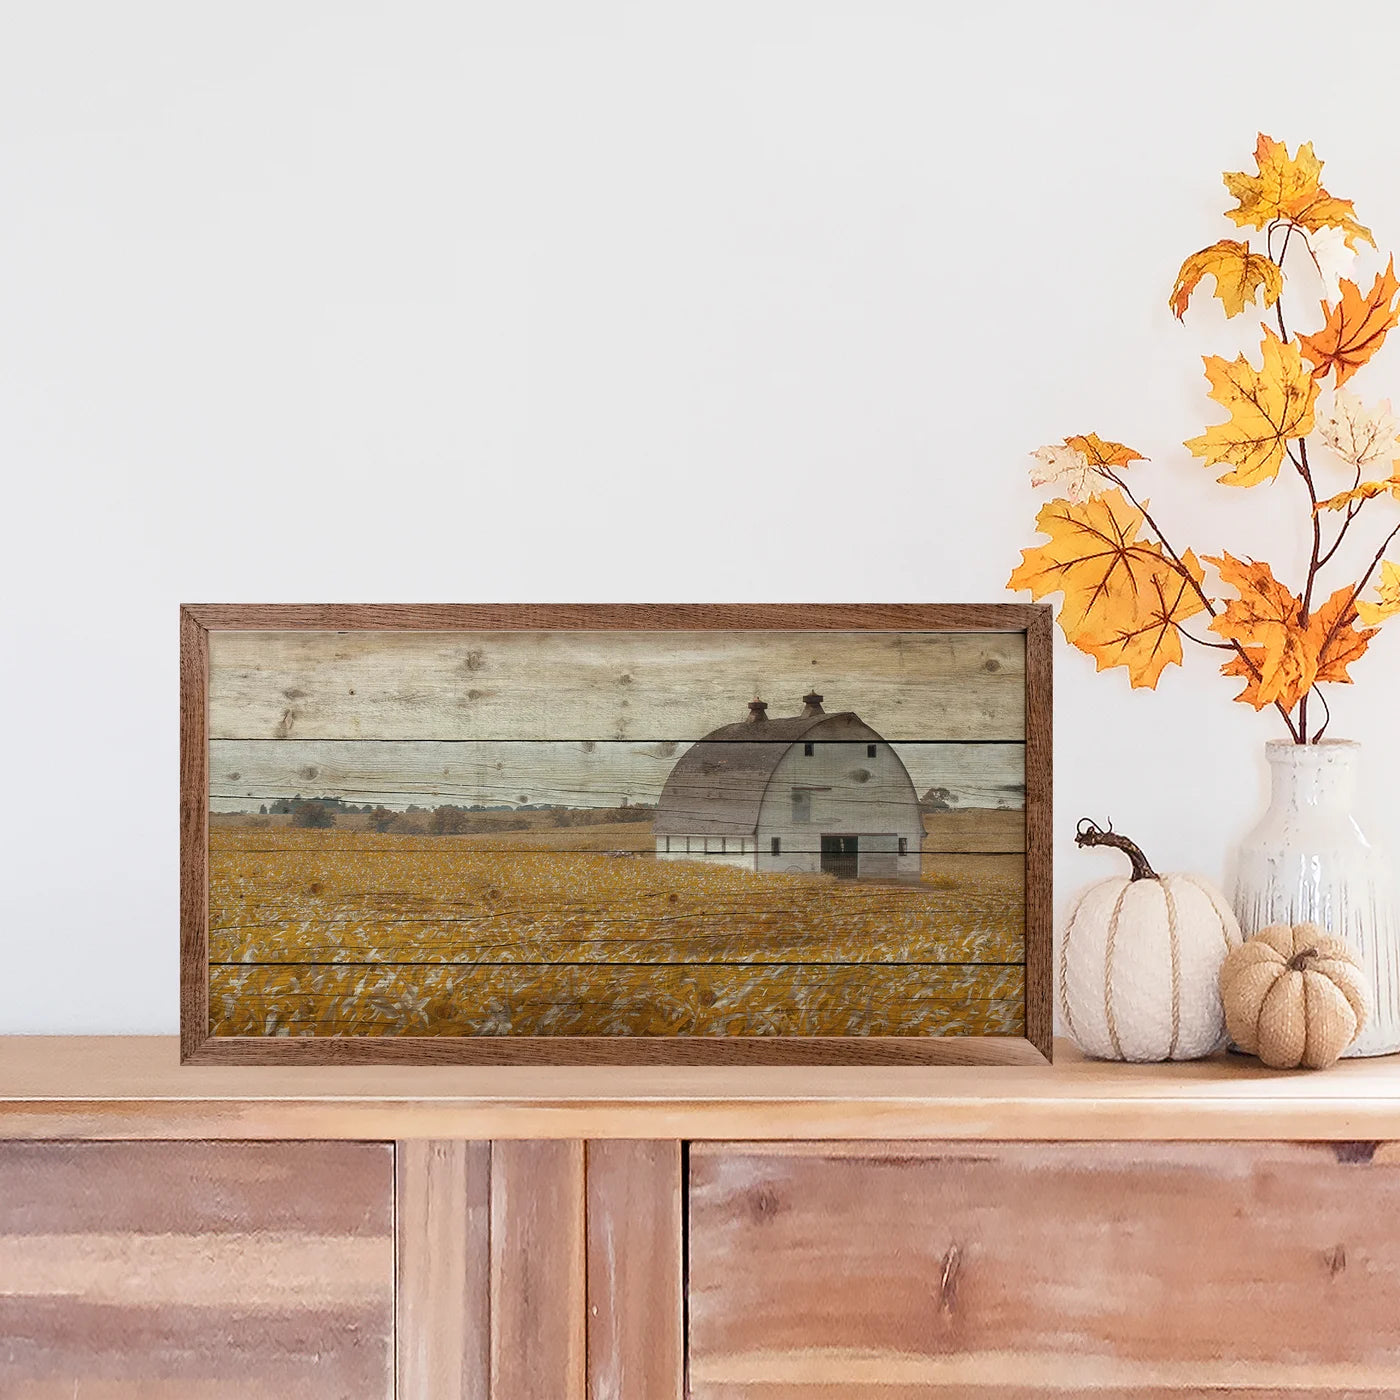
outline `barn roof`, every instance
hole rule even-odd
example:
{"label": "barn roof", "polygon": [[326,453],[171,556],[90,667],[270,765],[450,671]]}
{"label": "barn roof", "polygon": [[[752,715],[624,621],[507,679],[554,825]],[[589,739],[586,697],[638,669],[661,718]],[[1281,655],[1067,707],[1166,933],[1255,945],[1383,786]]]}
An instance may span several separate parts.
{"label": "barn roof", "polygon": [[794,743],[819,737],[825,740],[878,740],[880,736],[852,712],[823,713],[819,710],[795,717],[753,720],[722,726],[701,739],[680,757],[665,783],[656,811],[654,830],[657,835],[755,835],[761,804],[773,772]]}

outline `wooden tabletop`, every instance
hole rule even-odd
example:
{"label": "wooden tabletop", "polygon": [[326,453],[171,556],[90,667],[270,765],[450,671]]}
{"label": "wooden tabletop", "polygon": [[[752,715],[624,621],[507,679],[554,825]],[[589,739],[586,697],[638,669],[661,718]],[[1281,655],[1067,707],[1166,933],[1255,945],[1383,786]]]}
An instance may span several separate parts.
{"label": "wooden tabletop", "polygon": [[1237,1055],[1177,1065],[1133,1066],[1090,1061],[1061,1040],[1053,1066],[758,1068],[574,1067],[181,1067],[173,1037],[0,1037],[0,1138],[547,1138],[1104,1140],[1113,1139],[1400,1140],[1400,1056],[1345,1062],[1326,1072],[1275,1072]]}

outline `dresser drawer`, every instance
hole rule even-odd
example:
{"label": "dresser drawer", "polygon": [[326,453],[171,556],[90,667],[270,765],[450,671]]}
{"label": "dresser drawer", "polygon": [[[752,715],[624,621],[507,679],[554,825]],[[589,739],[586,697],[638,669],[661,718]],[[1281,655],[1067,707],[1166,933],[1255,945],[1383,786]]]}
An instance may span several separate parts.
{"label": "dresser drawer", "polygon": [[1400,1394],[1400,1150],[1367,1144],[1167,1143],[694,1145],[689,1174],[689,1346],[693,1400],[830,1400],[834,1395],[1027,1397],[1043,1395]]}
{"label": "dresser drawer", "polygon": [[9,1400],[268,1400],[384,1400],[393,1394],[394,1165],[391,1145],[350,1143],[0,1142],[0,1395]]}

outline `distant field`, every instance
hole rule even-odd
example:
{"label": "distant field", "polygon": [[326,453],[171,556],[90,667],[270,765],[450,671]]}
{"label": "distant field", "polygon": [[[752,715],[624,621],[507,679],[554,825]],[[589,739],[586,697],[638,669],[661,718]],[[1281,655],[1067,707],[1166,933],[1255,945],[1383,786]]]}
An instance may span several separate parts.
{"label": "distant field", "polygon": [[529,830],[452,836],[384,835],[343,825],[327,831],[292,829],[284,817],[253,826],[216,820],[210,832],[211,1014],[215,1034],[393,1034],[1019,1034],[1023,1025],[1023,859],[1017,855],[928,854],[921,886],[835,880],[828,876],[764,874],[622,853],[652,848],[650,821],[552,828],[537,820]]}

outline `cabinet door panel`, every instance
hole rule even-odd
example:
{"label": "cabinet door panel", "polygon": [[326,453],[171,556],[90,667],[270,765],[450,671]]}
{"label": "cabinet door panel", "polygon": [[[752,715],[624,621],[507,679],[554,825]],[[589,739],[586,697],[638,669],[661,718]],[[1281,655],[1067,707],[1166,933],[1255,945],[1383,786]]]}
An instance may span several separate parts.
{"label": "cabinet door panel", "polygon": [[590,1400],[681,1400],[684,1392],[683,1321],[683,1151],[679,1141],[589,1141],[586,1159],[587,1209],[587,1351]]}
{"label": "cabinet door panel", "polygon": [[0,1394],[18,1400],[127,1400],[230,1400],[236,1396],[381,1400],[392,1395],[393,1279],[393,1154],[388,1145],[344,1143],[84,1143],[0,1142]]}
{"label": "cabinet door panel", "polygon": [[694,1400],[827,1400],[831,1395],[1025,1397],[1069,1393],[1104,1396],[1400,1394],[1400,1156],[1346,1144],[1017,1144],[695,1145],[691,1151],[689,1265],[690,1363]]}

